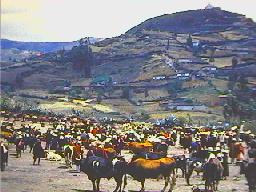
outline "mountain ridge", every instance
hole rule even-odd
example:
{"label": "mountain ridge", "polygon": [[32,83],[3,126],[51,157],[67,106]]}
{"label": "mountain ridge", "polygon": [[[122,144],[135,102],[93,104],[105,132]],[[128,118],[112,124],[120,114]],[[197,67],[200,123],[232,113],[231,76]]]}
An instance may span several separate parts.
{"label": "mountain ridge", "polygon": [[[63,42],[57,42],[59,41],[53,42],[36,42],[22,41],[12,40],[4,38],[2,38],[1,41],[1,49],[10,49],[15,48],[21,50],[37,51],[44,52],[52,52],[60,50],[64,48],[64,49],[68,50],[72,49],[73,46],[77,46],[79,43],[79,41]],[[91,43],[94,43],[100,40],[101,40],[101,38],[97,38],[91,37],[90,38]]]}
{"label": "mountain ridge", "polygon": [[[156,17],[150,18],[146,20],[138,25],[132,28],[125,33],[129,34],[139,32],[143,30],[164,31],[172,32],[177,33],[190,33],[197,32],[201,30],[203,25],[209,23],[212,25],[220,25],[218,26],[209,26],[210,29],[215,27],[218,30],[223,30],[227,29],[228,25],[232,25],[235,21],[239,22],[243,18],[250,23],[254,23],[252,19],[248,18],[244,15],[223,10],[219,8],[214,8],[210,9],[206,9],[190,10],[170,14],[164,14]],[[189,30],[188,28],[196,24],[196,27]],[[161,26],[157,25],[161,22]]]}

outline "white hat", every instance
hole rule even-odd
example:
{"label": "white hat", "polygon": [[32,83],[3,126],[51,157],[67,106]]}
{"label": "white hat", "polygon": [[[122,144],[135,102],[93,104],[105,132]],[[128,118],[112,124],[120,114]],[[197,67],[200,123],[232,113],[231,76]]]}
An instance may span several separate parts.
{"label": "white hat", "polygon": [[213,159],[217,158],[216,157],[212,152],[209,156],[208,160]]}
{"label": "white hat", "polygon": [[229,150],[223,150],[225,149],[221,150],[222,153],[229,153]]}
{"label": "white hat", "polygon": [[213,148],[214,147],[208,147],[209,152],[210,151],[214,151]]}
{"label": "white hat", "polygon": [[224,156],[220,153],[218,153],[217,156],[218,157],[220,158]]}

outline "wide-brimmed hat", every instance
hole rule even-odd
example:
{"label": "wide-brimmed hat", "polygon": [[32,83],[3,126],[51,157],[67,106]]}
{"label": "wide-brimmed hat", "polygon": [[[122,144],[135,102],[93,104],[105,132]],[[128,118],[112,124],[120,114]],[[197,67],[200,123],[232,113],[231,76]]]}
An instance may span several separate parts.
{"label": "wide-brimmed hat", "polygon": [[215,159],[216,158],[215,154],[212,153],[210,154],[208,159],[210,160],[211,159]]}
{"label": "wide-brimmed hat", "polygon": [[229,152],[229,150],[226,150],[224,149],[220,151],[223,153],[228,154]]}
{"label": "wide-brimmed hat", "polygon": [[213,147],[208,147],[208,151],[214,151]]}

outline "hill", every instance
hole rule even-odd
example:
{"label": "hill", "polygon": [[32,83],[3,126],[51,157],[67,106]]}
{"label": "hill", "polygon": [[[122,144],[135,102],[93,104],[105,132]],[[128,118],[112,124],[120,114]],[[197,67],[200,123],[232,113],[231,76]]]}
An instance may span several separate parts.
{"label": "hill", "polygon": [[[225,11],[218,8],[201,10],[193,10],[152,18],[133,28],[122,35],[97,42],[89,46],[77,46],[70,50],[60,53],[49,53],[36,57],[25,63],[15,63],[10,66],[1,69],[7,80],[7,84],[12,86],[18,90],[41,90],[51,92],[61,92],[63,97],[70,96],[97,100],[123,115],[134,116],[141,118],[147,113],[146,117],[154,119],[165,117],[172,113],[185,117],[189,114],[195,119],[202,119],[223,120],[224,106],[230,98],[232,101],[226,110],[233,114],[231,108],[232,102],[239,103],[239,111],[250,118],[256,117],[255,85],[256,79],[256,23],[242,15]],[[91,74],[85,73],[86,67],[90,68]],[[88,57],[89,50],[93,58]],[[63,90],[68,87],[69,91]]]}
{"label": "hill", "polygon": [[[37,51],[45,53],[48,52],[52,52],[63,49],[69,50],[74,46],[78,45],[78,41],[68,42],[28,42],[16,41],[5,39],[1,39],[1,49],[12,49],[14,48],[20,50]],[[90,39],[91,43],[95,43],[97,41],[101,39],[99,38],[93,38],[91,37]]]}
{"label": "hill", "polygon": [[140,32],[144,30],[160,31],[164,31],[176,33],[204,33],[202,32],[208,33],[224,31],[228,29],[238,29],[239,23],[244,22],[244,26],[249,27],[255,27],[255,23],[250,19],[245,18],[245,16],[240,14],[230,12],[222,10],[219,8],[213,8],[209,9],[193,10],[171,14],[167,14],[153,18],[149,19],[137,26],[136,26],[127,32],[128,34]]}

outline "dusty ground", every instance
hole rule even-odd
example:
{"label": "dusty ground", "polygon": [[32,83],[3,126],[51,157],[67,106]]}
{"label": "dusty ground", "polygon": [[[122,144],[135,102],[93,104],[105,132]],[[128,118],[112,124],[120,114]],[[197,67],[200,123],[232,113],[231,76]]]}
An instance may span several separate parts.
{"label": "dusty ground", "polygon": [[[17,158],[13,155],[15,154],[14,146],[11,146],[10,153],[9,164],[5,172],[1,172],[1,192],[53,192],[57,191],[66,192],[75,192],[90,191],[92,188],[91,182],[89,181],[84,173],[75,173],[73,169],[66,169],[61,162],[54,162],[45,160],[41,160],[41,165],[37,166],[32,166],[32,154],[29,153],[28,150],[23,153],[21,158]],[[235,165],[230,167],[231,176],[225,181],[220,181],[219,191],[224,192],[244,192],[248,191],[247,188],[246,182],[243,176],[239,176],[239,169]],[[154,180],[148,179],[146,182],[146,190],[151,192],[160,191],[164,184],[164,180]],[[113,179],[109,180],[103,178],[100,185],[102,191],[106,192],[109,191],[113,191],[115,187],[115,183]],[[183,178],[178,178],[174,192],[187,192],[191,191],[191,186],[186,186],[185,182]],[[130,191],[140,191],[140,184],[129,177],[127,189]],[[203,188],[203,183],[200,178],[194,174],[191,180],[191,184],[198,184]],[[237,175],[239,177],[236,181],[235,179]]]}

